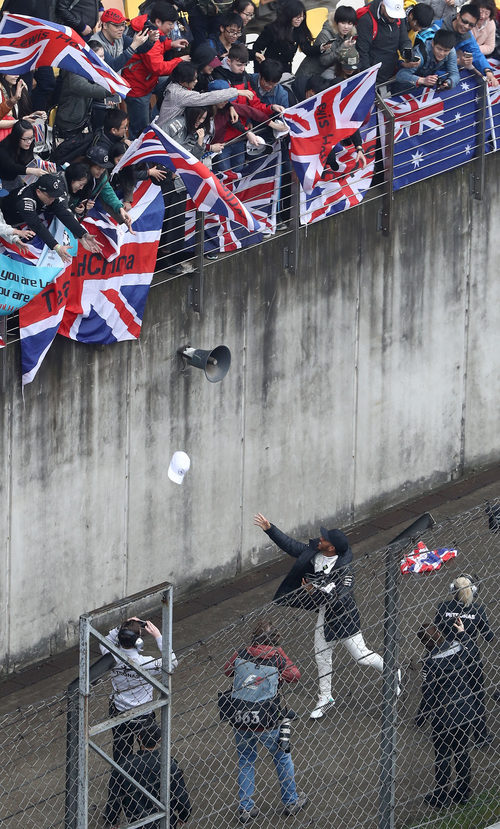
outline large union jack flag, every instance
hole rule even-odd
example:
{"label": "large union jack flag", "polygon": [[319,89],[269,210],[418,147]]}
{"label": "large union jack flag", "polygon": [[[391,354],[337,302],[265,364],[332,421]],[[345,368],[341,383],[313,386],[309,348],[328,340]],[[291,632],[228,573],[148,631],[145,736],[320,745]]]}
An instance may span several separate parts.
{"label": "large union jack flag", "polygon": [[50,66],[70,71],[98,84],[112,92],[125,97],[130,89],[129,85],[93,52],[79,35],[70,28],[33,17],[4,13],[0,26],[0,73],[25,75],[40,66]]}
{"label": "large union jack flag", "polygon": [[202,212],[210,212],[220,216],[224,216],[252,231],[258,231],[262,229],[261,223],[219,179],[200,161],[164,132],[154,121],[131,145],[114,169],[115,173],[125,166],[147,161],[161,164],[180,176],[197,209]]}
{"label": "large union jack flag", "polygon": [[[32,381],[57,333],[84,343],[106,344],[139,338],[143,313],[153,273],[164,212],[163,198],[159,187],[146,180],[137,187],[130,212],[133,222],[134,235],[120,228],[122,234],[121,245],[117,245],[117,229],[114,220],[109,221],[109,244],[108,255],[90,254],[80,246],[77,255],[53,283],[20,311],[20,327],[23,385]],[[97,212],[86,227],[96,235],[106,236],[104,217]]]}
{"label": "large union jack flag", "polygon": [[372,116],[370,126],[362,131],[362,141],[367,163],[364,168],[357,164],[355,148],[351,145],[342,148],[337,155],[338,170],[325,172],[321,181],[317,184],[312,193],[308,194],[301,190],[300,197],[300,218],[301,224],[311,224],[336,213],[341,212],[357,205],[361,202],[372,181],[374,170],[376,135],[376,118]]}
{"label": "large union jack flag", "polygon": [[[229,171],[219,174],[226,187],[231,190],[262,224],[270,234],[274,233],[276,226],[276,211],[279,194],[281,152],[278,146],[269,155],[249,161],[240,173]],[[262,232],[250,233],[243,227],[225,217],[207,214],[204,224],[204,252],[229,252],[263,241]],[[185,235],[187,245],[194,240],[196,213],[192,200],[188,198],[186,206]]]}
{"label": "large union jack flag", "polygon": [[327,157],[332,148],[343,139],[352,135],[368,117],[374,104],[376,76],[380,63],[286,110],[283,116],[290,130],[290,155],[302,187],[306,193],[310,193],[321,179]]}

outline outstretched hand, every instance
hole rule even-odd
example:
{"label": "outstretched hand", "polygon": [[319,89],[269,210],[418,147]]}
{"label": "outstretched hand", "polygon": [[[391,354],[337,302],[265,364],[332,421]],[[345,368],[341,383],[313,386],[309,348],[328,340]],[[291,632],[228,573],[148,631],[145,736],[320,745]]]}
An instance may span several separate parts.
{"label": "outstretched hand", "polygon": [[259,513],[254,516],[254,524],[258,526],[265,531],[270,530],[271,524],[266,517]]}

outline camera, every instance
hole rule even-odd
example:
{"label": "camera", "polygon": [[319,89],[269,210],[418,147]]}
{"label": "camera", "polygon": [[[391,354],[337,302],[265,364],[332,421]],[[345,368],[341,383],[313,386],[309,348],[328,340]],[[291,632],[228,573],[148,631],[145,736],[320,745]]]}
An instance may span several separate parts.
{"label": "camera", "polygon": [[137,620],[141,628],[145,628],[147,624],[147,621],[139,619]]}
{"label": "camera", "polygon": [[443,74],[438,76],[438,79],[435,85],[435,89],[440,89],[446,86],[447,86],[447,82],[449,81],[450,75],[449,73],[445,73]]}
{"label": "camera", "polygon": [[416,56],[413,49],[411,48],[406,48],[402,50],[403,61],[408,62],[412,62],[418,59],[418,56]]}

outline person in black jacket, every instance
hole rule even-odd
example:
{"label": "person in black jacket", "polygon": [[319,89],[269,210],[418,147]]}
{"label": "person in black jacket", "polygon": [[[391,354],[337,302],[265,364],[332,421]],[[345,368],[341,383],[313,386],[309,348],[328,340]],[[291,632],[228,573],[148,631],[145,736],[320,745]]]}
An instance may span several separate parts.
{"label": "person in black jacket", "polygon": [[[398,68],[398,50],[402,54],[404,49],[411,49],[411,44],[408,34],[405,11],[402,0],[373,0],[368,6],[368,11],[359,18],[357,25],[357,33],[356,48],[360,57],[360,72],[379,63],[382,64],[378,71],[377,78],[378,83],[383,83],[396,74]],[[403,68],[413,68],[416,63],[399,63]]]}
{"label": "person in black jacket", "polygon": [[[56,251],[64,263],[69,263],[72,257],[69,253],[69,245],[59,244],[50,232],[48,227],[53,217],[57,217],[61,222],[82,244],[88,251],[99,254],[101,249],[97,240],[86,231],[79,223],[67,205],[65,186],[58,176],[52,173],[43,175],[35,184],[25,186],[16,191],[11,192],[2,202],[2,207],[6,220],[14,226],[25,224],[52,250]],[[46,217],[47,225],[42,221],[41,216]]]}
{"label": "person in black jacket", "polygon": [[[423,664],[422,700],[416,719],[417,725],[422,725],[426,718],[430,718],[435,756],[435,790],[425,796],[426,802],[435,808],[442,808],[451,802],[464,803],[470,798],[471,767],[468,749],[470,727],[474,713],[474,697],[466,679],[467,675],[468,644],[462,621],[458,617],[454,624],[454,638],[446,639],[434,624],[423,624],[417,632],[417,636],[429,653]],[[456,777],[454,787],[450,790],[451,772],[451,761],[454,756]]]}
{"label": "person in black jacket", "polygon": [[278,7],[277,17],[274,22],[266,25],[254,44],[252,58],[259,63],[266,59],[272,59],[280,62],[284,72],[292,73],[292,61],[299,47],[306,56],[318,56],[331,48],[331,44],[314,45],[312,36],[307,26],[305,15],[305,8],[301,0],[289,0]]}
{"label": "person in black jacket", "polygon": [[[161,736],[161,730],[156,724],[152,724],[139,735],[140,751],[121,762],[122,769],[155,797],[160,798],[161,761],[159,747]],[[134,785],[120,774],[117,770],[113,770],[110,780],[110,798],[107,805],[106,822],[108,826],[118,826],[118,820],[122,807],[128,822],[133,822],[157,811],[156,805]],[[191,805],[182,770],[173,757],[170,772],[170,825],[172,829],[187,822],[191,813]],[[159,822],[147,824],[154,829],[158,829]]]}
{"label": "person in black jacket", "polygon": [[78,34],[87,39],[91,36],[99,18],[99,14],[100,0],[68,0],[57,0],[56,7],[56,12],[59,22],[74,29]]}
{"label": "person in black jacket", "polygon": [[464,574],[453,580],[450,588],[454,594],[453,598],[443,602],[438,606],[434,622],[445,637],[449,637],[453,632],[454,625],[457,619],[461,619],[467,635],[470,639],[470,644],[467,652],[466,669],[467,673],[466,678],[474,695],[475,705],[475,716],[471,723],[472,735],[476,746],[486,746],[494,739],[487,729],[486,720],[485,699],[483,666],[477,640],[480,633],[487,642],[492,641],[494,634],[490,627],[486,611],[484,605],[476,599],[478,590],[474,577]]}
{"label": "person in black jacket", "polygon": [[[350,565],[352,561],[352,552],[345,534],[337,529],[320,528],[321,535],[319,539],[311,539],[308,544],[294,540],[268,521],[261,513],[254,516],[254,522],[285,552],[298,560],[278,588],[273,599],[295,606],[318,611],[318,618],[315,631],[315,655],[319,677],[319,696],[317,704],[311,713],[313,719],[320,718],[335,703],[331,693],[332,671],[332,653],[335,642],[340,641],[358,664],[370,666],[383,673],[383,658],[367,647],[360,629],[360,618],[353,592],[354,578]],[[398,670],[398,693],[401,676]]]}

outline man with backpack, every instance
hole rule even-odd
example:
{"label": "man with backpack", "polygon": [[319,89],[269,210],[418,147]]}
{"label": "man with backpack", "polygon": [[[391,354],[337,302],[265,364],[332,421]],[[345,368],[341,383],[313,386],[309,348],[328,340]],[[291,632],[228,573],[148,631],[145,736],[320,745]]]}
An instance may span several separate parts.
{"label": "man with backpack", "polygon": [[246,823],[259,815],[253,796],[255,789],[255,764],[257,757],[257,743],[262,743],[272,756],[280,785],[281,795],[285,815],[294,815],[307,805],[308,799],[304,793],[298,793],[296,789],[293,764],[288,743],[285,747],[280,737],[280,723],[282,716],[279,695],[279,687],[283,682],[296,683],[300,678],[300,672],[279,645],[281,636],[270,618],[260,618],[252,634],[251,644],[235,651],[224,667],[225,674],[234,678],[231,696],[231,721],[234,727],[236,747],[238,758],[239,811],[238,815],[240,823]]}
{"label": "man with backpack", "polygon": [[[384,83],[396,74],[398,67],[398,51],[402,54],[404,49],[411,49],[411,45],[406,24],[406,15],[402,0],[373,0],[370,4],[357,10],[358,19],[356,48],[360,57],[359,71],[363,71],[381,62],[377,77],[377,83]],[[402,64],[404,68],[411,68],[412,64]]]}

